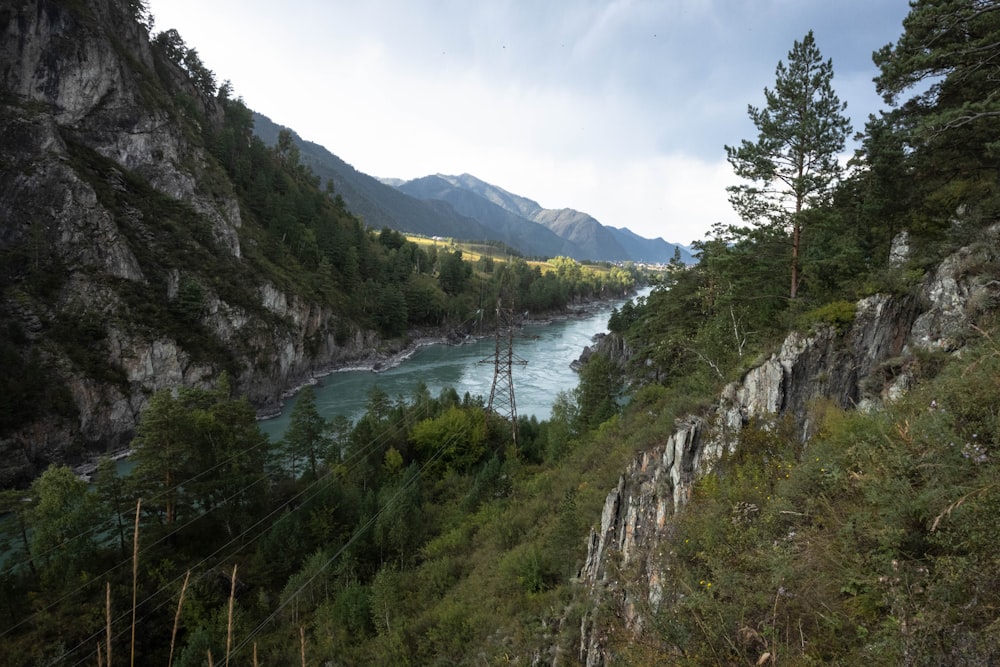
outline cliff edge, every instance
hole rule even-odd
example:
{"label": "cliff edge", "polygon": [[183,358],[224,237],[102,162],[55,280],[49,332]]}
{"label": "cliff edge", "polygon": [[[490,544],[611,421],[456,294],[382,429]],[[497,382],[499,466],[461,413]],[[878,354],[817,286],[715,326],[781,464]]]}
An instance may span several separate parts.
{"label": "cliff edge", "polygon": [[662,553],[670,548],[668,540],[672,516],[683,509],[696,479],[711,470],[713,462],[732,450],[739,430],[752,420],[790,416],[801,439],[807,440],[811,432],[808,405],[822,397],[846,409],[872,410],[902,394],[911,385],[913,364],[922,350],[959,354],[976,318],[1000,298],[1000,283],[995,275],[969,270],[995,256],[1000,243],[1000,226],[994,225],[981,241],[950,256],[922,282],[915,295],[875,295],[858,302],[854,322],[844,333],[825,325],[809,333],[792,332],[775,353],[726,387],[708,412],[681,419],[667,441],[635,456],[605,500],[600,525],[591,531],[584,565],[578,575],[594,608],[581,622],[578,658],[589,667],[612,664],[607,633],[600,621],[600,609],[616,608],[625,627],[638,632],[643,624],[642,609],[656,608],[661,598]]}

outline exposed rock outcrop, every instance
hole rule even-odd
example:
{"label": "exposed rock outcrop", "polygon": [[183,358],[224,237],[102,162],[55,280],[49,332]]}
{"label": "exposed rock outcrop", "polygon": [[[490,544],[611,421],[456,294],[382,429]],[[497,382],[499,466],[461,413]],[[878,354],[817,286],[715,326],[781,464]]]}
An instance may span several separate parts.
{"label": "exposed rock outcrop", "polygon": [[[47,462],[71,460],[92,450],[112,451],[130,438],[150,394],[165,387],[207,386],[225,369],[233,376],[234,388],[264,411],[276,409],[283,391],[339,364],[374,361],[382,341],[294,291],[266,282],[242,285],[239,299],[219,288],[203,266],[161,265],[162,245],[181,244],[185,229],[171,238],[157,212],[167,207],[183,212],[195,231],[206,229],[198,243],[223,266],[246,271],[240,233],[243,223],[240,205],[228,180],[204,147],[201,123],[219,123],[224,111],[219,99],[196,88],[189,76],[152,42],[135,3],[112,0],[67,3],[54,0],[27,0],[0,6],[0,320],[4,321],[4,352],[30,358],[69,391],[58,414],[49,412],[0,435],[0,487],[26,482]],[[143,324],[135,311],[148,308],[147,322],[172,311],[185,287],[198,295],[198,304],[184,320],[196,336]],[[207,352],[196,349],[203,340],[213,347]]]}
{"label": "exposed rock outcrop", "polygon": [[614,334],[599,333],[594,336],[593,344],[584,348],[579,358],[570,364],[575,370],[579,370],[595,354],[603,354],[613,363],[623,368],[626,361],[633,354],[622,336]]}
{"label": "exposed rock outcrop", "polygon": [[[842,334],[827,326],[808,334],[791,333],[777,352],[727,387],[708,414],[682,419],[668,441],[638,455],[628,466],[606,499],[600,525],[591,532],[586,561],[578,577],[588,589],[595,609],[610,603],[624,615],[625,626],[637,632],[643,625],[640,609],[656,608],[661,598],[662,553],[669,549],[670,517],[682,508],[689,497],[693,482],[735,442],[735,433],[751,419],[791,415],[802,438],[810,436],[807,405],[816,398],[825,397],[845,408],[871,409],[898,396],[911,384],[907,361],[918,350],[956,351],[970,332],[975,315],[995,307],[1000,297],[1000,283],[994,274],[1000,226],[993,227],[983,242],[952,255],[925,279],[917,296],[874,295],[859,302],[853,326]],[[582,623],[578,658],[589,667],[610,664],[605,634],[596,613],[587,615]],[[631,574],[628,584],[621,580],[624,572]],[[982,272],[969,267],[987,267]]]}

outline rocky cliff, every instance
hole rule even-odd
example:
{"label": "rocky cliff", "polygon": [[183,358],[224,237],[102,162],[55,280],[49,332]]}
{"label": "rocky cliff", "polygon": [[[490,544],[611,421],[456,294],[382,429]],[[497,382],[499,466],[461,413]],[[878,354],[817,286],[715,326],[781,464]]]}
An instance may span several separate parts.
{"label": "rocky cliff", "polygon": [[379,344],[373,334],[340,320],[332,310],[252,272],[245,257],[243,213],[229,181],[205,148],[201,124],[218,122],[223,107],[150,40],[146,18],[137,3],[109,0],[69,3],[52,0],[28,0],[0,5],[0,312],[5,389],[21,398],[9,398],[0,433],[0,487],[23,482],[49,462],[118,447],[128,440],[151,393],[161,388],[211,384],[223,369],[233,375],[235,388],[263,408],[275,405],[282,390],[325,368],[370,354]]}
{"label": "rocky cliff", "polygon": [[628,466],[606,499],[600,523],[590,534],[587,557],[579,576],[595,609],[584,617],[580,630],[579,659],[589,667],[612,663],[605,631],[600,621],[602,608],[618,610],[626,627],[638,632],[644,622],[640,609],[656,607],[661,598],[662,554],[669,549],[668,538],[672,516],[685,505],[693,484],[735,441],[735,433],[752,419],[791,416],[802,439],[809,438],[808,403],[822,396],[845,408],[876,409],[881,403],[892,400],[911,385],[913,363],[923,351],[958,353],[978,315],[995,308],[1000,298],[1000,282],[994,268],[1000,249],[1000,226],[993,227],[982,241],[947,258],[932,275],[927,276],[916,293],[903,296],[875,295],[858,302],[854,324],[843,333],[825,325],[808,334],[791,333],[779,350],[726,388],[708,413],[684,418],[667,441],[638,455]]}

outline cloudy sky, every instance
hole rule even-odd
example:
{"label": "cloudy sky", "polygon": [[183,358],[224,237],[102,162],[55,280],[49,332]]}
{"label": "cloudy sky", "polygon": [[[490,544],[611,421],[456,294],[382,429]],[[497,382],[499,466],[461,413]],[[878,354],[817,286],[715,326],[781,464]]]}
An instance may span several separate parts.
{"label": "cloudy sky", "polygon": [[824,57],[833,59],[834,85],[857,129],[883,105],[874,90],[871,51],[900,37],[907,0],[363,0],[149,0],[157,32],[174,27],[221,81],[228,79],[248,106],[330,150],[361,171],[377,177],[414,178],[431,174],[469,174],[550,207],[585,211],[606,225],[629,228],[643,236],[687,244],[702,238],[714,222],[736,222],[724,188],[735,182],[723,148],[756,137],[746,105],[762,106],[764,87],[773,87],[776,65],[811,28]]}

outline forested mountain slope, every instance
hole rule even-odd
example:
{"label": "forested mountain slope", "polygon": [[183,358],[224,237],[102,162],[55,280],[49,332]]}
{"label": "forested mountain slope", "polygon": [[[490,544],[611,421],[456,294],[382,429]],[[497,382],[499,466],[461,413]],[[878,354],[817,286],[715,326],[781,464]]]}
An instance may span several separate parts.
{"label": "forested mountain slope", "polygon": [[[513,194],[497,186],[485,182],[469,174],[454,176],[440,174],[416,179],[395,185],[402,191],[425,200],[440,200],[449,202],[460,212],[480,220],[492,228],[514,234],[530,242],[529,247],[538,255],[538,249],[558,248],[556,253],[583,260],[626,261],[666,264],[678,251],[682,262],[693,263],[694,259],[686,249],[659,239],[645,239],[624,228],[620,229],[603,225],[590,215],[571,209],[550,210],[525,197]],[[554,238],[560,241],[553,247]]]}
{"label": "forested mountain slope", "polygon": [[[369,175],[360,172],[322,146],[302,139],[293,131],[278,125],[262,114],[254,112],[254,133],[270,146],[276,145],[282,129],[289,132],[300,153],[300,159],[324,182],[332,183],[334,191],[342,196],[348,208],[370,227],[377,229],[386,227],[400,231],[431,236],[453,237],[458,239],[479,240],[494,238],[489,228],[472,218],[449,208],[430,205],[417,198],[411,197]],[[516,248],[517,236],[505,236],[500,238]]]}
{"label": "forested mountain slope", "polygon": [[[244,113],[174,32],[151,42],[137,5],[108,0],[78,5],[40,1],[0,9],[3,72],[2,223],[5,394],[10,397],[0,431],[5,484],[31,474],[36,461],[56,459],[89,446],[116,447],[126,443],[151,392],[165,387],[202,385],[228,370],[238,390],[259,405],[276,401],[281,391],[323,365],[368,354],[377,344],[376,330],[359,312],[344,308],[344,281],[325,295],[309,278],[321,262],[318,244],[355,249],[354,275],[348,278],[346,257],[326,257],[326,270],[359,283],[373,274],[377,248],[354,217],[319,194],[308,196],[309,178],[281,157],[249,143],[249,114]],[[305,256],[303,210],[268,218],[268,210],[297,205],[322,219],[310,222],[313,257]],[[270,182],[251,202],[237,172]]]}
{"label": "forested mountain slope", "polygon": [[[714,401],[678,418],[668,438],[636,455],[605,500],[600,523],[593,528],[580,577],[595,606],[583,623],[580,657],[586,665],[645,664],[668,656],[682,664],[684,656],[734,655],[753,661],[765,656],[851,655],[850,660],[902,665],[906,654],[950,655],[956,664],[979,664],[983,656],[1000,656],[1000,641],[990,604],[1000,593],[993,585],[958,584],[949,568],[976,565],[994,573],[998,564],[979,561],[1000,543],[1000,532],[982,524],[998,499],[990,479],[997,469],[992,452],[998,441],[996,374],[1000,351],[994,337],[1000,292],[1000,225],[994,225],[904,293],[872,295],[842,309],[812,312],[809,325],[789,334],[775,351],[724,386]],[[624,621],[610,640],[600,614],[610,612]],[[896,627],[901,613],[931,636],[920,636]],[[808,643],[781,636],[788,627],[796,627]],[[954,597],[948,602],[925,597],[923,588]],[[713,624],[698,626],[701,614],[717,615]],[[944,611],[961,600],[968,612]],[[901,578],[909,581],[910,591],[895,589]],[[967,530],[978,532],[974,542],[964,542]],[[825,623],[811,616],[822,607]]]}
{"label": "forested mountain slope", "polygon": [[[0,417],[0,485],[25,484],[49,463],[117,449],[127,444],[152,393],[164,388],[211,386],[226,371],[236,395],[245,395],[256,409],[273,409],[284,391],[344,362],[372,362],[407,344],[408,333],[423,327],[443,335],[463,327],[486,298],[493,298],[508,271],[518,273],[517,296],[529,310],[560,310],[571,298],[599,294],[611,278],[592,275],[574,285],[519,262],[475,272],[454,247],[419,248],[391,230],[370,229],[306,167],[288,133],[270,147],[253,136],[253,115],[174,30],[151,35],[144,3],[104,0],[84,4],[38,1],[0,6],[0,28],[6,36],[0,47],[0,160],[0,353],[4,402]],[[439,217],[439,211],[423,206],[425,216]]]}
{"label": "forested mountain slope", "polygon": [[612,317],[611,349],[631,352],[631,374],[648,386],[636,396],[629,431],[658,432],[656,446],[639,451],[607,497],[580,575],[589,589],[579,657],[585,664],[773,664],[984,665],[1000,658],[997,574],[1000,531],[990,518],[1000,500],[995,482],[1000,431],[997,378],[1000,289],[1000,187],[996,167],[1000,6],[991,1],[913,2],[900,39],[875,52],[876,87],[893,109],[868,119],[849,173],[833,161],[851,128],[833,88],[833,65],[822,58],[812,31],[795,44],[776,69],[776,86],[765,89],[766,107],[748,109],[758,135],[726,150],[740,183],[728,190],[744,224],[716,227],[714,237],[698,244],[702,261]]}
{"label": "forested mountain slope", "polygon": [[261,113],[254,112],[254,133],[270,146],[275,146],[282,131],[287,132],[299,152],[301,161],[343,198],[349,209],[373,228],[387,227],[403,232],[468,240],[487,240],[500,241],[525,256],[546,258],[565,256],[580,260],[624,262],[668,263],[678,248],[683,262],[690,263],[695,260],[687,250],[660,239],[645,239],[624,228],[619,229],[602,225],[589,215],[568,209],[551,212],[528,198],[513,194],[466,174],[458,176],[434,175],[390,184],[358,171],[324,147],[301,138],[292,130],[279,125]]}

